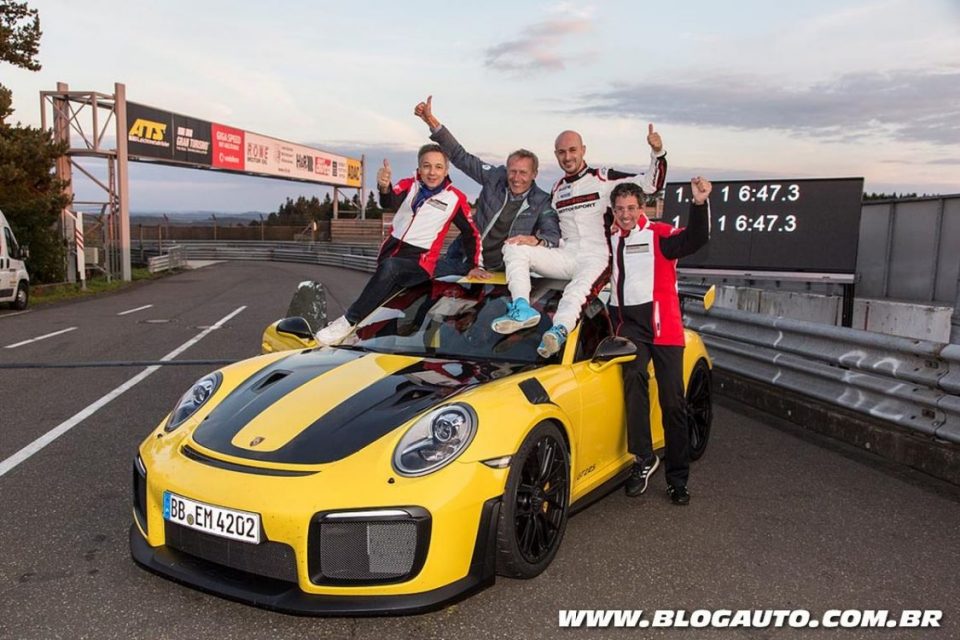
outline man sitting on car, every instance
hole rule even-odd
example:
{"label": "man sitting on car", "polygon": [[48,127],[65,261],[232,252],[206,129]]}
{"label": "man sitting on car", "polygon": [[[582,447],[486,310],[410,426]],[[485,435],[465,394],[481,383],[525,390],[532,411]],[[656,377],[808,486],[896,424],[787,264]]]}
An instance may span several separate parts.
{"label": "man sitting on car", "polygon": [[[445,125],[441,124],[432,111],[432,96],[428,96],[427,101],[418,103],[413,112],[430,127],[430,138],[439,144],[454,165],[481,186],[474,217],[482,239],[482,269],[472,274],[484,279],[489,271],[504,271],[502,251],[505,244],[557,247],[560,239],[559,221],[551,203],[551,196],[535,183],[538,171],[538,157],[527,149],[517,149],[508,156],[506,165],[492,166],[466,151]],[[458,239],[451,244],[446,255],[438,264],[435,276],[466,275],[471,269],[470,256],[464,253],[462,241]]]}
{"label": "man sitting on car", "polygon": [[352,332],[356,324],[394,294],[404,288],[425,282],[433,276],[445,236],[451,224],[457,225],[471,269],[478,266],[480,259],[480,234],[474,223],[466,195],[451,185],[448,158],[438,144],[428,144],[420,148],[418,155],[418,168],[415,175],[401,180],[394,186],[391,181],[391,167],[386,159],[378,172],[377,179],[381,207],[396,210],[389,235],[380,248],[376,270],[359,296],[343,315],[318,333],[316,339],[321,346],[338,344]]}

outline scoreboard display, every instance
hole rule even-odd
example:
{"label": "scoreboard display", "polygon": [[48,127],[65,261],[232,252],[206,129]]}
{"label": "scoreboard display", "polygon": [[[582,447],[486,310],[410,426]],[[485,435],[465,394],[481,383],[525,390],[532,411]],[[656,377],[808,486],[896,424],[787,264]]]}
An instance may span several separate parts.
{"label": "scoreboard display", "polygon": [[[711,231],[709,243],[699,251],[679,261],[680,268],[758,272],[803,272],[833,274],[854,274],[856,270],[863,184],[863,178],[841,178],[837,179],[812,179],[714,182],[710,197]],[[691,200],[690,183],[668,183],[664,192],[663,221],[681,227],[686,225]]]}

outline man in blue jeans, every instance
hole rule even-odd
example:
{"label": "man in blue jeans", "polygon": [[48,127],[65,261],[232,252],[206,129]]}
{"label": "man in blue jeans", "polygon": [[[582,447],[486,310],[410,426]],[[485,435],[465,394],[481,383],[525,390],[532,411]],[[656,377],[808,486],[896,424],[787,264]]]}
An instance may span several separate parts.
{"label": "man in blue jeans", "polygon": [[317,333],[316,340],[322,346],[336,345],[350,335],[357,323],[401,289],[425,282],[433,276],[446,234],[452,223],[459,229],[471,270],[480,263],[480,240],[466,196],[452,185],[448,175],[448,158],[437,144],[423,145],[418,154],[418,168],[415,175],[401,180],[394,186],[391,180],[391,169],[387,159],[378,173],[377,179],[381,207],[396,210],[389,236],[381,246],[376,270],[357,299],[342,316]]}
{"label": "man in blue jeans", "polygon": [[489,271],[504,271],[502,252],[504,244],[556,247],[559,243],[560,233],[558,218],[551,204],[551,196],[536,185],[535,181],[538,171],[538,157],[527,149],[518,149],[510,154],[505,165],[493,166],[468,153],[448,129],[432,113],[432,95],[426,101],[418,104],[413,112],[430,127],[431,137],[448,156],[453,164],[482,187],[474,217],[482,238],[482,269],[471,270],[470,258],[464,251],[461,239],[455,240],[448,249],[446,256],[438,262],[435,277],[450,275],[469,275],[485,279]]}

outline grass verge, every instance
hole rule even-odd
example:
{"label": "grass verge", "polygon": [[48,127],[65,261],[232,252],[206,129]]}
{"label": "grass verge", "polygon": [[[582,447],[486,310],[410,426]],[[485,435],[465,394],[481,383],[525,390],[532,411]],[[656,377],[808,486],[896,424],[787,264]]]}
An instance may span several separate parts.
{"label": "grass verge", "polygon": [[79,284],[68,283],[49,285],[37,285],[30,290],[30,302],[31,306],[89,297],[110,292],[118,291],[138,282],[162,278],[178,271],[166,271],[152,274],[145,268],[132,268],[132,282],[127,282],[116,279],[108,282],[106,276],[98,276],[87,280],[86,290],[82,290]]}

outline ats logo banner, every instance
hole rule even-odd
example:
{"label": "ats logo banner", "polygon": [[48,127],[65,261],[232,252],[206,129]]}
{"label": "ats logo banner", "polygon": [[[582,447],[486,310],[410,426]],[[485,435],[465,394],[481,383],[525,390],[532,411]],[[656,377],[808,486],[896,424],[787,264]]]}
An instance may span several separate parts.
{"label": "ats logo banner", "polygon": [[243,171],[245,166],[244,131],[214,123],[211,127],[213,148],[212,155],[212,165],[217,168],[229,169]]}
{"label": "ats logo banner", "polygon": [[169,160],[173,158],[173,113],[156,109],[128,101],[126,118],[128,151],[131,157],[139,157]]}

